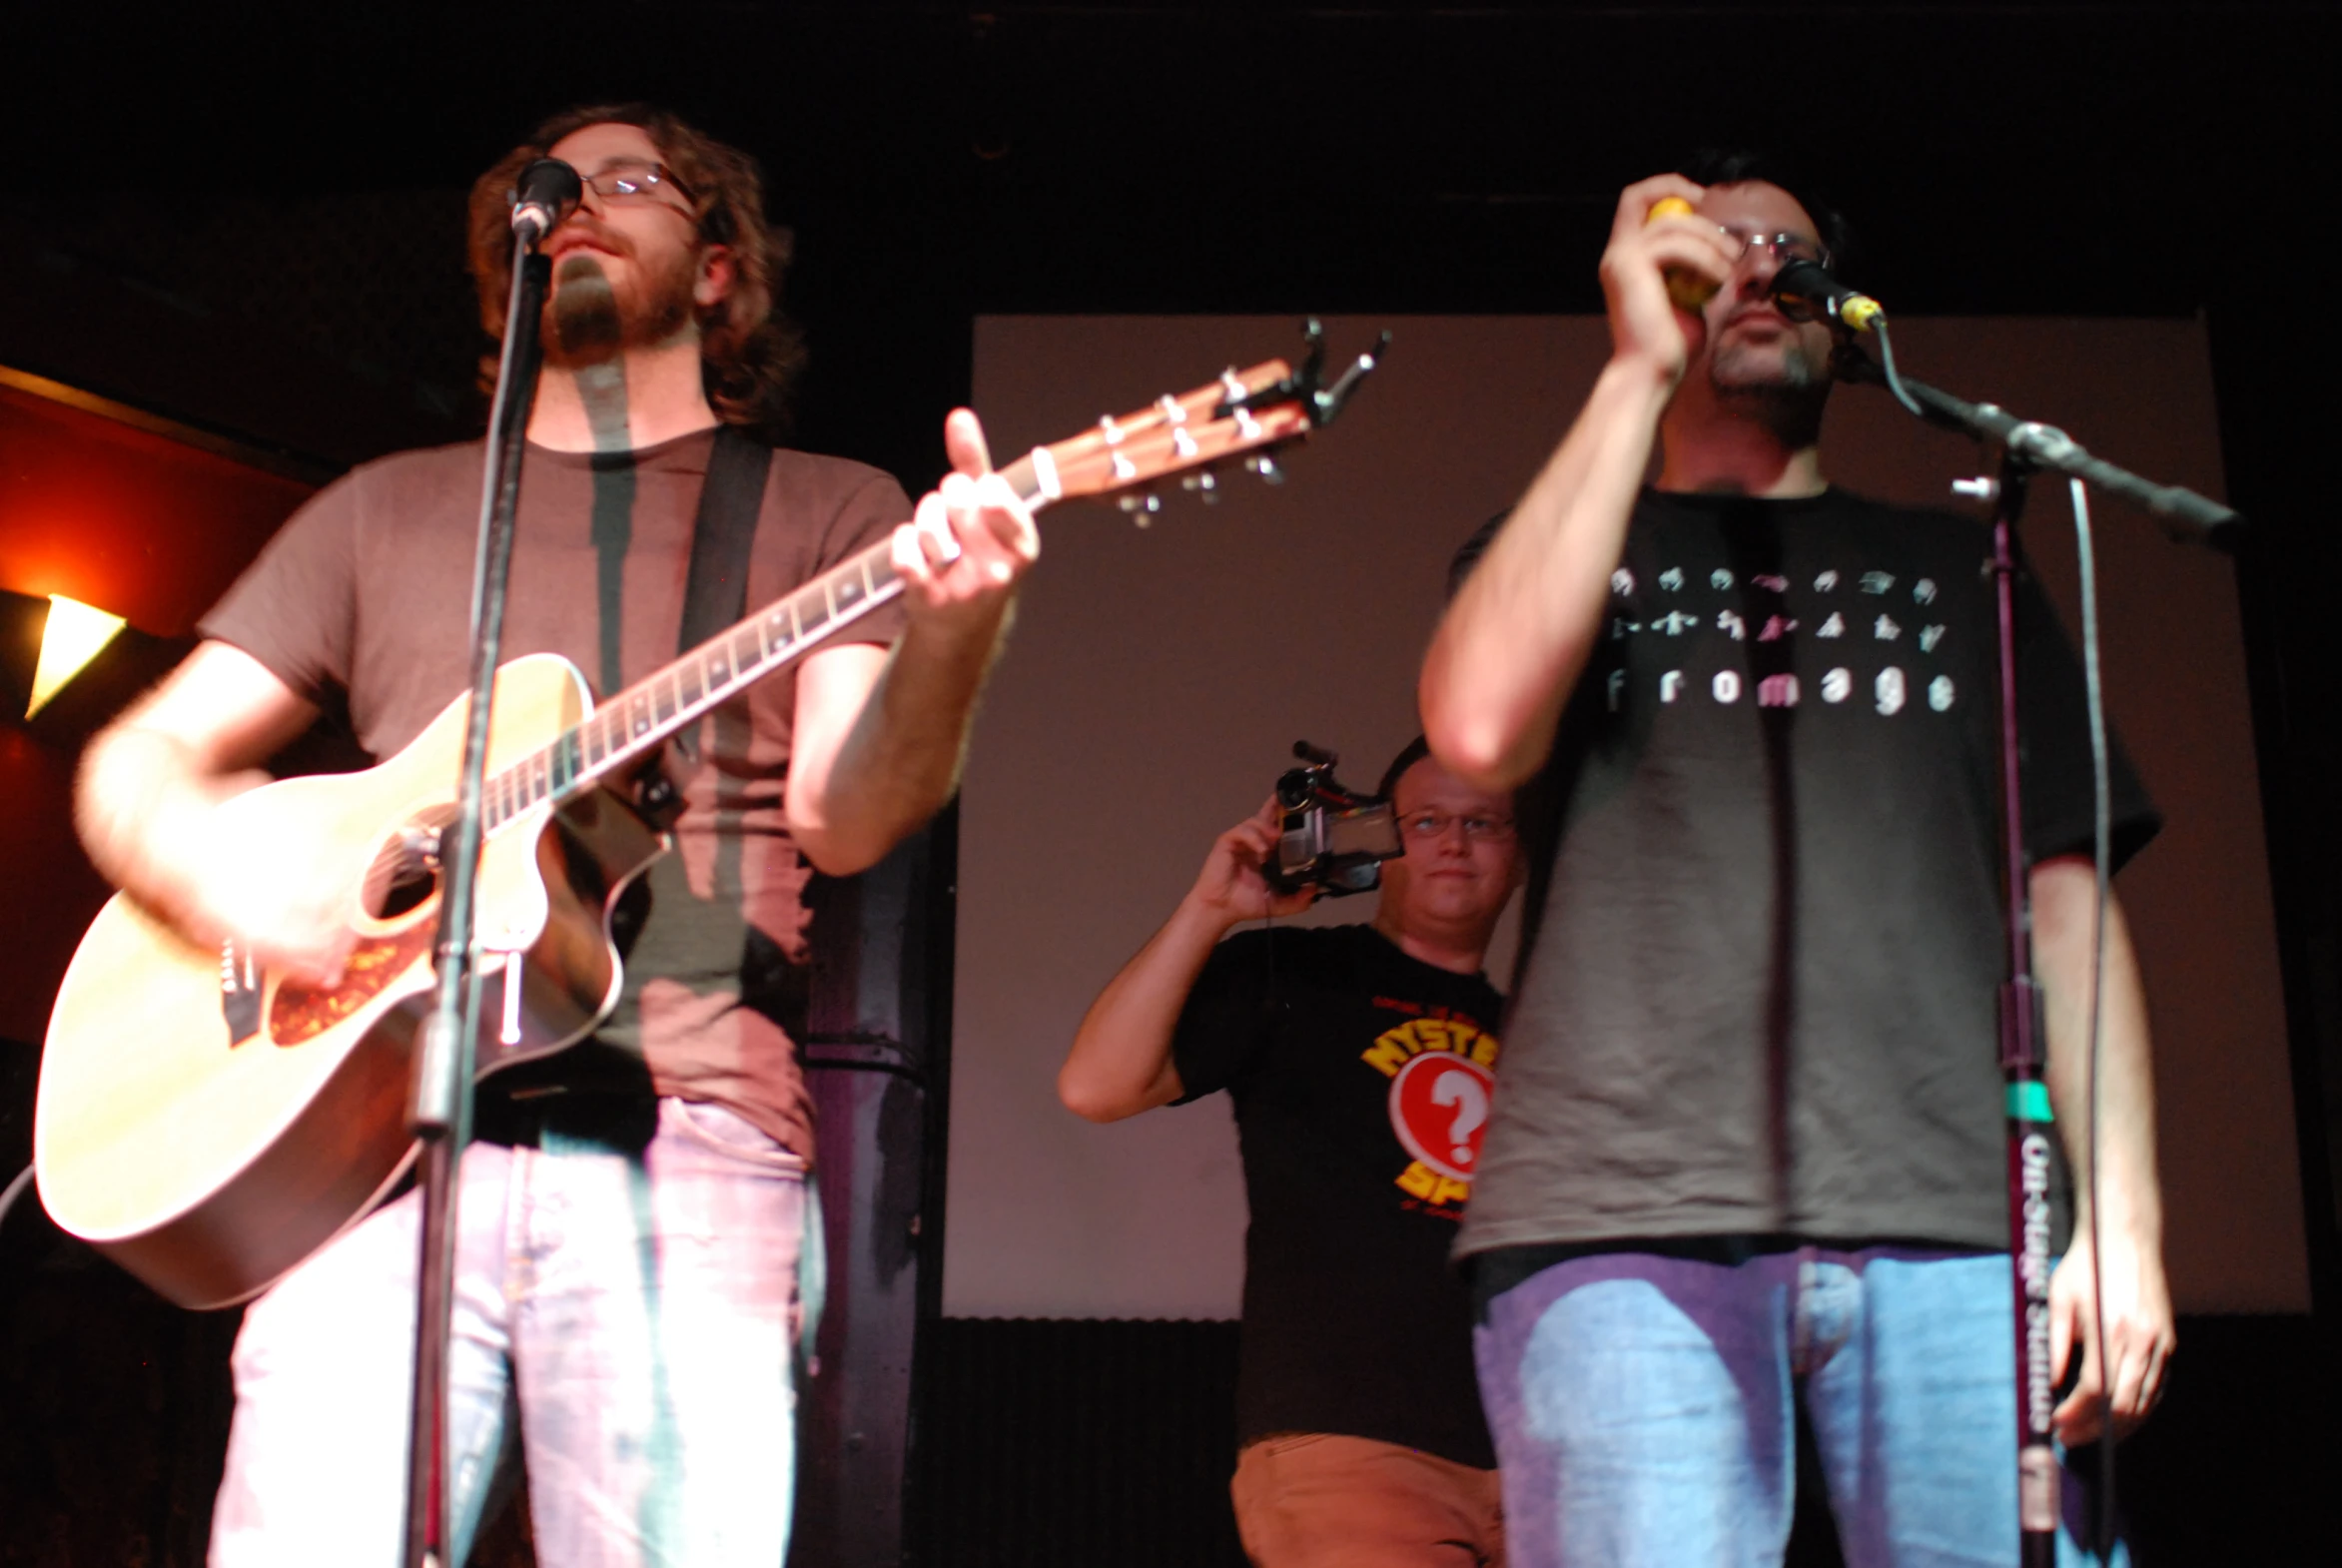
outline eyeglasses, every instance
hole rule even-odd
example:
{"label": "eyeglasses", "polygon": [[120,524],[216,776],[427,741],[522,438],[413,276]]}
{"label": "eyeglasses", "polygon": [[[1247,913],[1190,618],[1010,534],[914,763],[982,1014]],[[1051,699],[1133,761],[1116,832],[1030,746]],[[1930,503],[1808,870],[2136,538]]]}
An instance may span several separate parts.
{"label": "eyeglasses", "polygon": [[1513,818],[1474,814],[1454,816],[1442,812],[1426,810],[1402,817],[1399,824],[1408,838],[1429,841],[1443,838],[1451,826],[1460,824],[1467,842],[1495,842],[1510,838],[1516,829]]}
{"label": "eyeglasses", "polygon": [[1787,232],[1765,235],[1728,225],[1719,225],[1720,231],[1735,249],[1735,262],[1745,260],[1751,252],[1761,249],[1770,252],[1777,266],[1795,261],[1811,262],[1828,270],[1832,260],[1830,250],[1815,239]]}
{"label": "eyeglasses", "polygon": [[606,201],[631,203],[652,200],[661,187],[670,188],[688,204],[695,204],[695,196],[664,164],[649,161],[627,159],[613,161],[593,175],[580,175],[583,183]]}

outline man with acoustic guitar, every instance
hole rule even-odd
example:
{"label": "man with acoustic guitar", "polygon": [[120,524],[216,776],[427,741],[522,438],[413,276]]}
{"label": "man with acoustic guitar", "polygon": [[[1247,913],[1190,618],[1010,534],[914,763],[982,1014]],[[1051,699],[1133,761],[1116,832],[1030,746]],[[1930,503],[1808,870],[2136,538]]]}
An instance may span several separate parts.
{"label": "man with acoustic guitar", "polygon": [[[616,1008],[586,1042],[485,1080],[462,1178],[447,1430],[461,1561],[514,1434],[524,1443],[541,1561],[776,1565],[785,1557],[792,1472],[792,1340],[813,1129],[792,1042],[807,988],[807,879],[867,869],[939,809],[955,789],[975,701],[1039,542],[1028,508],[990,467],[978,421],[961,410],[945,426],[954,471],[914,509],[890,477],[857,463],[758,446],[747,467],[746,605],[763,605],[889,534],[904,593],[807,657],[713,709],[680,769],[674,852],[652,862]],[[472,253],[486,325],[503,329],[506,194],[518,169],[541,155],[570,163],[586,181],[581,203],[544,240],[554,278],[518,517],[503,654],[563,654],[607,697],[675,656],[703,494],[738,431],[767,424],[796,353],[773,307],[786,241],[767,226],[753,162],[658,110],[579,110],[551,119],[474,187]],[[79,798],[81,832],[102,871],[191,939],[284,980],[328,988],[363,959],[356,898],[377,844],[313,844],[220,807],[262,779],[255,769],[325,712],[339,713],[376,758],[397,754],[466,686],[470,572],[483,447],[475,442],[363,465],[308,503],[203,623],[204,643],[89,748]],[[216,1564],[391,1563],[399,1550],[418,1218],[413,1193],[382,1206],[287,1273],[250,1307],[236,1351],[237,1414],[212,1539]]]}

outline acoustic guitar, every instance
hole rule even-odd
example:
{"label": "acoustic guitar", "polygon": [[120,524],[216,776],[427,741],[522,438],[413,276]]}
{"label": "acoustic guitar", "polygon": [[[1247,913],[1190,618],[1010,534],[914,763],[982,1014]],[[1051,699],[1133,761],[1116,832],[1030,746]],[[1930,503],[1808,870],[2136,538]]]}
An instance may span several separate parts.
{"label": "acoustic guitar", "polygon": [[[355,867],[351,919],[359,939],[338,985],[318,989],[269,974],[238,946],[199,948],[125,894],[109,901],[79,945],[56,1002],[42,1060],[34,1130],[40,1196],[56,1221],[183,1306],[222,1306],[253,1296],[367,1211],[395,1185],[416,1147],[405,1122],[409,1066],[434,990],[438,833],[452,822],[468,697],[459,697],[401,752],[367,772],[280,780],[233,799],[221,811],[263,823],[282,852]],[[670,735],[904,591],[884,541],[869,547],[597,706],[579,670],[558,655],[528,655],[499,667],[492,696],[483,846],[476,881],[480,1078],[580,1042],[615,1006],[623,974],[611,923],[621,894],[669,844],[623,788]],[[1323,344],[1311,323],[1311,354],[1299,373],[1274,360],[1034,450],[1001,472],[1035,508],[1067,498],[1119,496],[1127,510],[1151,512],[1166,478],[1208,493],[1216,465],[1233,458],[1273,478],[1271,451],[1330,419],[1376,356],[1361,356],[1330,389],[1318,383]]]}

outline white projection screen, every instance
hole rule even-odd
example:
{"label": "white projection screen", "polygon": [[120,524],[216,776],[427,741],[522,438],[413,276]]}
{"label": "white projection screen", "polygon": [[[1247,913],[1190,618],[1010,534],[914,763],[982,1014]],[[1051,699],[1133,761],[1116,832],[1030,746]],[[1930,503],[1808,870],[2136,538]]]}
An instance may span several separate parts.
{"label": "white projection screen", "polygon": [[[953,1316],[1231,1317],[1238,1311],[1245,1205],[1225,1096],[1097,1128],[1058,1105],[1053,1078],[1088,1002],[1182,896],[1214,834],[1259,804],[1297,737],[1340,751],[1346,778],[1368,784],[1415,729],[1413,685],[1456,543],[1520,492],[1572,417],[1606,354],[1604,323],[1592,318],[1329,319],[1336,360],[1390,328],[1393,351],[1342,420],[1291,453],[1281,487],[1231,474],[1215,507],[1174,493],[1145,531],[1103,503],[1069,503],[1043,517],[1044,549],[981,716],[963,794],[944,1309]],[[2097,512],[2109,711],[2168,821],[2161,838],[2121,876],[2153,1011],[2169,1271],[2181,1311],[2305,1311],[2308,1297],[2279,977],[2234,580],[2225,557],[2169,542],[2141,514],[2103,502]],[[1915,319],[1898,326],[1899,354],[1911,375],[2053,421],[2111,460],[2218,495],[2222,479],[2202,327],[2186,321]],[[1291,319],[1195,317],[998,317],[976,323],[975,399],[1002,457],[1299,346]],[[1842,389],[1833,401],[1823,452],[1833,479],[1876,495],[1941,505],[1979,459],[1966,441],[1920,425],[1872,389]],[[2040,484],[2025,531],[2041,575],[2077,626],[2072,530],[2062,485]],[[1363,899],[1335,901],[1316,918],[1365,919]]]}

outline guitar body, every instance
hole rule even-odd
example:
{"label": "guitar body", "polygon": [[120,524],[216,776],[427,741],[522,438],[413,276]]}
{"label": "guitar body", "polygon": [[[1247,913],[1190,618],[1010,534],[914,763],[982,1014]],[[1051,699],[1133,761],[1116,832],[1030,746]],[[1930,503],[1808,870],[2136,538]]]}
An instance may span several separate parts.
{"label": "guitar body", "polygon": [[[273,852],[347,866],[360,939],[339,985],[326,992],[259,974],[237,953],[197,947],[121,894],[108,903],[80,946],[56,1000],[41,1066],[34,1153],[43,1202],[54,1219],[182,1306],[215,1307],[251,1297],[364,1213],[394,1184],[414,1151],[405,1123],[410,1059],[432,1001],[439,900],[431,866],[414,847],[451,820],[468,703],[459,697],[399,754],[364,773],[289,779],[249,792],[222,809],[266,819]],[[610,923],[619,895],[667,844],[624,800],[599,787],[523,812],[484,843],[475,889],[482,989],[479,1076],[559,1050],[585,1036],[615,1006],[623,974]],[[534,654],[498,670],[489,746],[489,773],[544,747],[592,709],[587,685],[566,659]],[[520,976],[516,1007],[505,991]]]}

